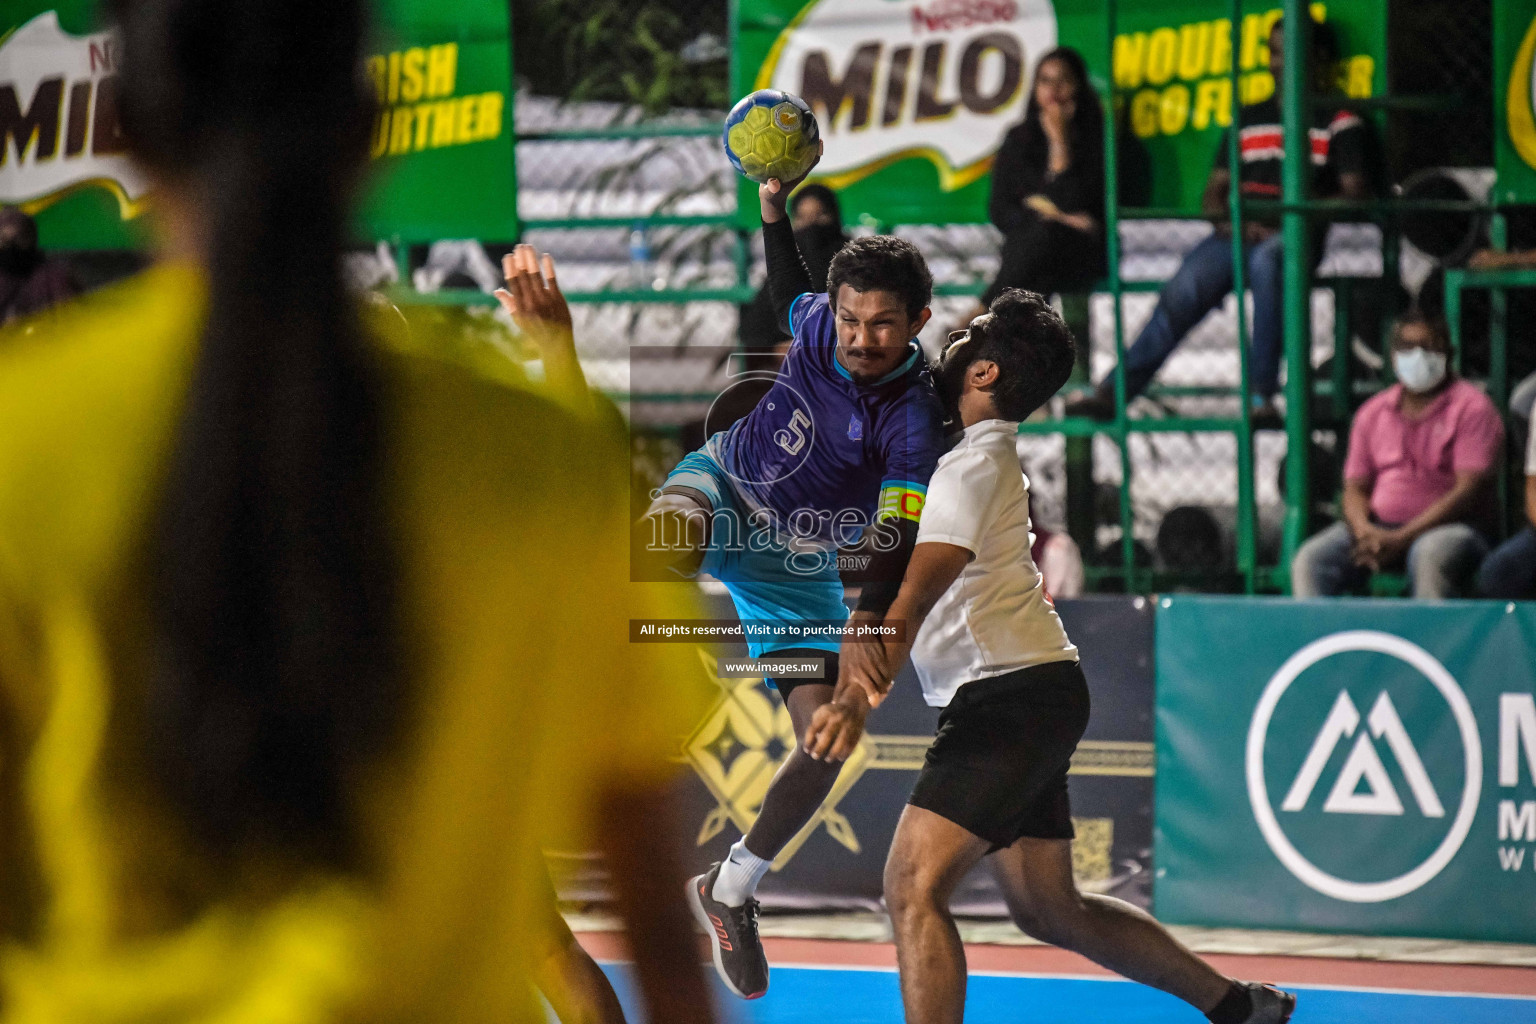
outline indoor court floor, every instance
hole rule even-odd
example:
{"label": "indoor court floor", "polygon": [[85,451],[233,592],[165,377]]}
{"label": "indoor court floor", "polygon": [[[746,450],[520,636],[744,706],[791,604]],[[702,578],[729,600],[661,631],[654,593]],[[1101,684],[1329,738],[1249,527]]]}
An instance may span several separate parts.
{"label": "indoor court floor", "polygon": [[[1234,976],[1275,982],[1298,992],[1295,1024],[1536,1024],[1536,968],[1293,957],[1214,955],[1208,958],[1221,970]],[[1042,947],[976,945],[967,947],[971,967],[966,1024],[1204,1024],[1201,1015],[1171,996],[1118,979],[1073,954]],[[893,947],[886,943],[766,938],[771,967],[771,990],[762,999],[745,1003],[720,990],[721,1020],[737,1024],[901,1024],[902,1015]],[[613,978],[627,1009],[636,1006],[620,948],[611,934],[587,933],[580,938]]]}

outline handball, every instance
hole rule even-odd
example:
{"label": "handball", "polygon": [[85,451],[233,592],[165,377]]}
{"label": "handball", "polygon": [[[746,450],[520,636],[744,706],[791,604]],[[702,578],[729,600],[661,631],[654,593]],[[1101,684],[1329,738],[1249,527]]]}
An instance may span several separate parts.
{"label": "handball", "polygon": [[747,178],[760,183],[775,177],[782,182],[795,181],[807,173],[817,157],[819,129],[813,113],[803,99],[777,90],[765,89],[756,91],[739,101],[726,117],[722,135],[725,151],[732,164]]}

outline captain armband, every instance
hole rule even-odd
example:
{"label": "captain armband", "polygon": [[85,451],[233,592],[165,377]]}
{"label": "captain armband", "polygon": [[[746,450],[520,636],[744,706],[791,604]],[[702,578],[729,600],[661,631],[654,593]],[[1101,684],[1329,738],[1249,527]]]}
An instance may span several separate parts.
{"label": "captain armband", "polygon": [[915,523],[919,521],[926,498],[926,486],[908,481],[889,481],[882,485],[876,512],[876,519],[904,519]]}

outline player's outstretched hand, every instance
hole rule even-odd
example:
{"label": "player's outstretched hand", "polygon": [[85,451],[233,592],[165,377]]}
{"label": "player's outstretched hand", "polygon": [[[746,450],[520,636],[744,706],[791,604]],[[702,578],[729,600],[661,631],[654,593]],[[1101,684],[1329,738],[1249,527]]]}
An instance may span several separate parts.
{"label": "player's outstretched hand", "polygon": [[552,256],[546,253],[541,255],[532,245],[520,244],[503,257],[502,266],[506,284],[494,294],[513,319],[518,328],[537,346],[544,357],[574,354],[571,311],[559,288]]}
{"label": "player's outstretched hand", "polygon": [[868,713],[868,706],[856,695],[845,702],[834,701],[817,708],[804,738],[804,748],[813,759],[837,762],[845,761],[853,752],[862,736],[865,719]]}
{"label": "player's outstretched hand", "polygon": [[809,175],[821,158],[824,147],[822,140],[818,140],[816,156],[804,173],[792,181],[784,182],[777,178],[771,178],[759,185],[759,193],[762,219],[765,223],[775,223],[784,218],[789,195]]}
{"label": "player's outstretched hand", "polygon": [[518,328],[538,349],[544,368],[545,379],[552,392],[582,411],[590,408],[590,397],[585,378],[576,354],[570,308],[559,288],[552,256],[538,253],[532,245],[521,244],[503,258],[502,264],[507,286],[495,292],[497,299],[512,317]]}

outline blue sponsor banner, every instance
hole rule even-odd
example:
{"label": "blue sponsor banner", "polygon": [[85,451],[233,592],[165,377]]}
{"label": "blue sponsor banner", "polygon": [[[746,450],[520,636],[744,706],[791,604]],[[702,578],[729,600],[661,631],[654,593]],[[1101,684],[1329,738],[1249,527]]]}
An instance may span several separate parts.
{"label": "blue sponsor banner", "polygon": [[1316,601],[1177,597],[1161,599],[1157,619],[1156,905],[1161,919],[1179,923],[1536,942],[1536,667],[1532,657],[1536,607],[1490,602]]}

